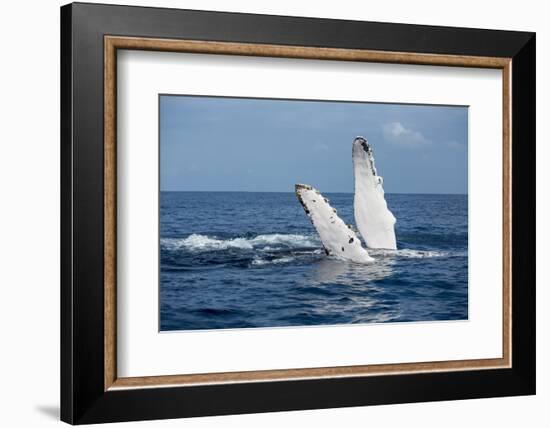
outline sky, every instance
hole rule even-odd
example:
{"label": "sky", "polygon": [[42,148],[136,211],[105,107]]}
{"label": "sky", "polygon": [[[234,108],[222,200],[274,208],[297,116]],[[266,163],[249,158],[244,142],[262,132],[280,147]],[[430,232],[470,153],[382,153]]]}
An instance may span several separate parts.
{"label": "sky", "polygon": [[353,192],[352,141],[358,135],[365,137],[372,146],[378,172],[384,179],[384,188],[387,193],[443,193],[466,194],[468,186],[468,108],[461,106],[442,106],[239,98],[160,95],[160,175],[162,191],[228,191],[293,192],[295,183],[308,183],[323,192]]}

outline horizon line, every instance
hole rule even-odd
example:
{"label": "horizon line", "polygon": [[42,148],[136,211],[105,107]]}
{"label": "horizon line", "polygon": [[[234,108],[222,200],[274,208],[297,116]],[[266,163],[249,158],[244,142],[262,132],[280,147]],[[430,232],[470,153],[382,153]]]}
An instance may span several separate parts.
{"label": "horizon line", "polygon": [[[162,190],[161,188],[160,192],[185,193],[296,193],[293,191],[273,191],[269,190],[263,191],[236,190]],[[422,195],[463,195],[467,196],[469,193],[458,193],[454,192],[450,193],[430,192],[385,192],[385,194],[399,194]],[[330,191],[324,191],[323,194],[335,193],[346,194],[354,194],[354,192]]]}

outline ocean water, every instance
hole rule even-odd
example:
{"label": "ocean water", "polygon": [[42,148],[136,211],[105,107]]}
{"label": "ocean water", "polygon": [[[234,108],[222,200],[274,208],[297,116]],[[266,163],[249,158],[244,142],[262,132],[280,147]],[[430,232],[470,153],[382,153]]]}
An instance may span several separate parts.
{"label": "ocean water", "polygon": [[[397,219],[396,230],[398,251],[368,250],[376,260],[373,264],[357,264],[325,256],[316,232],[293,193],[203,192],[160,192],[160,327],[161,331],[207,329],[269,327],[450,320],[463,320],[468,318],[468,213],[467,195],[386,194],[388,206]],[[353,193],[325,193],[346,223],[353,224]]]}

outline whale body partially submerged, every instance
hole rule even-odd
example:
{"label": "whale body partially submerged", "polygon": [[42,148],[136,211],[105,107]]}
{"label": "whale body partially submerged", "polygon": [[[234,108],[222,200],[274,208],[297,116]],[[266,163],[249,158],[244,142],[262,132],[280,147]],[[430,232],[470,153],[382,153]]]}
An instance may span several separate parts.
{"label": "whale body partially submerged", "polygon": [[[377,175],[372,148],[364,137],[356,137],[353,142],[352,155],[355,184],[354,203],[354,213],[356,225],[365,243],[367,248],[380,249],[396,249],[396,241],[394,227],[396,219],[388,208],[384,195],[383,178]],[[320,237],[327,255],[362,263],[374,261],[367,251],[363,246],[360,238],[337,214],[336,210],[330,206],[328,199],[322,196],[318,190],[307,184],[296,184],[295,189],[297,197]]]}

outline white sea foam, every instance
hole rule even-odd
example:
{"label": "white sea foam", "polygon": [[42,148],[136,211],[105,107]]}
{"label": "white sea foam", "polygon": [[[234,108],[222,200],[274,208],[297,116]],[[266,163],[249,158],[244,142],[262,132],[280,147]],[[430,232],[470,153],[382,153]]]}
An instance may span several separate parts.
{"label": "white sea foam", "polygon": [[193,234],[183,239],[173,239],[167,238],[161,240],[161,244],[169,249],[177,249],[208,250],[221,250],[230,248],[253,249],[252,245],[244,238],[237,238],[225,240],[222,240],[198,234]]}
{"label": "white sea foam", "polygon": [[260,235],[256,237],[251,239],[250,242],[253,246],[261,246],[263,245],[268,246],[285,245],[293,247],[306,247],[315,246],[319,245],[319,242],[309,236],[296,234],[266,234],[264,235]]}
{"label": "white sea foam", "polygon": [[[322,253],[320,240],[313,236],[294,234],[264,234],[249,238],[240,237],[228,239],[220,239],[216,237],[197,234],[192,234],[185,238],[161,238],[161,246],[166,249],[171,250],[208,251],[216,251],[230,249],[255,250],[265,253],[282,249],[298,250],[302,248],[317,248],[313,253],[318,254]],[[370,254],[375,257],[429,258],[442,257],[467,256],[467,252],[459,252],[405,249],[396,250],[376,249],[369,249]],[[269,260],[257,257],[251,264],[257,265],[289,262],[291,258],[282,257],[277,259]]]}
{"label": "white sea foam", "polygon": [[421,250],[407,249],[389,250],[379,249],[377,250],[369,250],[373,256],[392,256],[408,258],[424,258],[443,257],[447,257],[457,255],[447,251],[435,251]]}
{"label": "white sea foam", "polygon": [[260,258],[255,258],[253,259],[251,264],[254,265],[258,266],[270,264],[279,264],[291,262],[296,259],[294,257],[286,256],[287,257],[275,258],[277,259],[268,260]]}
{"label": "white sea foam", "polygon": [[253,238],[243,238],[221,239],[199,234],[193,234],[185,238],[180,239],[174,238],[165,238],[161,239],[161,245],[165,248],[171,250],[184,249],[198,251],[202,251],[223,250],[232,248],[248,250],[257,249],[267,251],[282,246],[291,248],[314,247],[320,244],[313,238],[305,235],[291,234],[269,234],[259,235]]}

